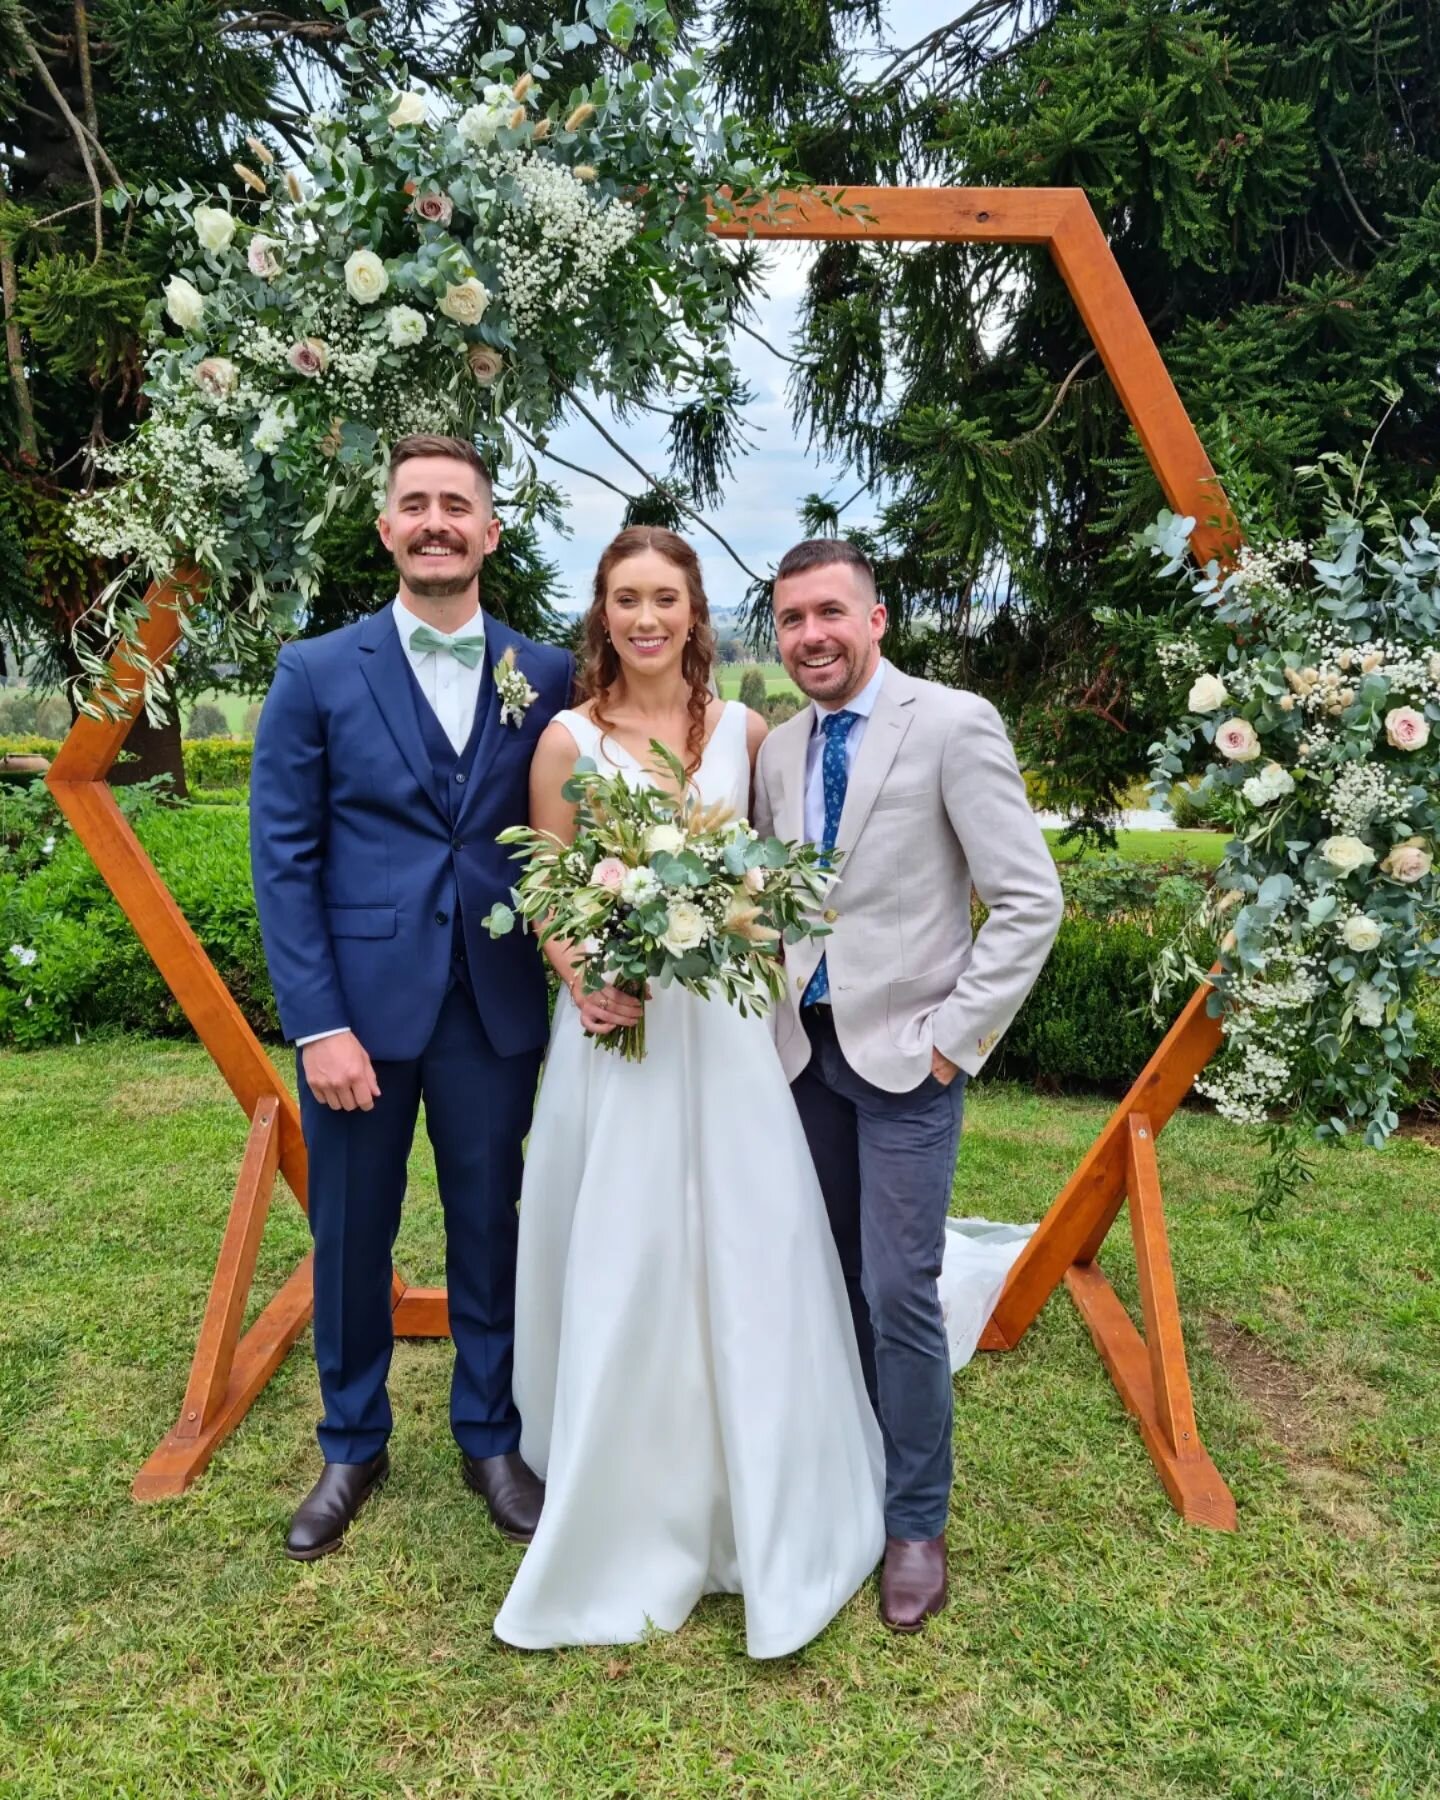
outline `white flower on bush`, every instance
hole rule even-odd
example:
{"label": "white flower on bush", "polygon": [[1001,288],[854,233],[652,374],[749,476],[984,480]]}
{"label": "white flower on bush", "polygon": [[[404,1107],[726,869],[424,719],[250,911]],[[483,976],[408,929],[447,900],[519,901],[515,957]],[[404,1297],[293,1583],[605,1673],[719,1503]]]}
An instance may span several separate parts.
{"label": "white flower on bush", "polygon": [[1350,834],[1337,834],[1326,838],[1319,846],[1321,857],[1341,875],[1348,875],[1374,863],[1376,859],[1374,850],[1360,839]]}
{"label": "white flower on bush", "polygon": [[389,342],[394,348],[407,348],[418,344],[425,338],[428,328],[428,322],[422,313],[407,305],[396,305],[387,310],[386,319]]}
{"label": "white flower on bush", "polygon": [[361,304],[371,304],[380,298],[389,286],[389,278],[383,262],[373,250],[364,248],[354,251],[347,259],[344,266],[346,287],[352,298]]}
{"label": "white flower on bush", "polygon": [[1227,702],[1230,697],[1221,678],[1207,672],[1196,679],[1189,692],[1187,704],[1191,711],[1199,713],[1209,713],[1217,710]]}
{"label": "white flower on bush", "polygon": [[1371,983],[1362,981],[1354,990],[1353,1003],[1356,1020],[1363,1027],[1376,1028],[1383,1024],[1385,1013],[1384,996]]}
{"label": "white flower on bush", "polygon": [[1420,713],[1409,707],[1392,708],[1386,715],[1385,721],[1387,741],[1395,748],[1407,751],[1423,748],[1430,739],[1430,726]]}
{"label": "white flower on bush", "polygon": [[1405,884],[1416,884],[1429,873],[1433,865],[1432,855],[1419,837],[1412,837],[1393,847],[1381,863],[1381,871],[1392,879]]}
{"label": "white flower on bush", "polygon": [[192,379],[200,391],[214,398],[226,398],[235,388],[239,377],[235,364],[225,357],[216,356],[203,359],[192,371]]}
{"label": "white flower on bush", "polygon": [[396,104],[388,115],[388,124],[395,129],[423,123],[427,115],[428,107],[426,96],[416,91],[407,91],[397,97]]}
{"label": "white flower on bush", "polygon": [[[457,131],[462,140],[478,148],[488,148],[512,111],[511,105],[491,103],[471,105],[457,120]],[[499,92],[492,87],[487,93]]]}
{"label": "white flower on bush", "polygon": [[231,213],[223,209],[198,205],[194,210],[192,220],[196,237],[204,249],[218,256],[228,250],[235,236],[236,222]]}
{"label": "white flower on bush", "polygon": [[449,285],[439,304],[439,310],[461,325],[473,325],[478,323],[487,309],[491,296],[489,290],[473,275],[460,283]]}
{"label": "white flower on bush", "polygon": [[1215,739],[1216,746],[1227,759],[1238,762],[1252,761],[1259,756],[1261,748],[1258,736],[1252,724],[1244,718],[1236,717],[1227,721],[1218,728]]}
{"label": "white flower on bush", "polygon": [[329,349],[323,340],[315,338],[305,338],[293,344],[287,353],[287,361],[290,367],[298,373],[307,377],[314,378],[324,373],[329,363]]}
{"label": "white flower on bush", "polygon": [[620,892],[622,900],[628,905],[637,906],[659,891],[661,885],[653,870],[645,866],[627,870],[621,885]]}
{"label": "white flower on bush", "polygon": [[681,900],[672,904],[669,909],[666,929],[661,940],[665,948],[674,955],[680,956],[697,947],[709,934],[710,928],[703,912],[692,902]]}
{"label": "white flower on bush", "polygon": [[272,452],[282,444],[295,422],[293,411],[287,406],[271,406],[263,412],[251,437],[251,443],[254,448],[266,453]]}
{"label": "white flower on bush", "polygon": [[17,943],[10,946],[9,953],[21,966],[31,966],[36,962],[38,953],[34,948],[21,945]]}
{"label": "white flower on bush", "polygon": [[184,278],[179,275],[171,277],[164,291],[166,310],[175,324],[185,331],[195,330],[202,322],[205,310],[205,299],[194,286]]}
{"label": "white flower on bush", "polygon": [[1269,762],[1260,773],[1247,779],[1242,785],[1242,792],[1246,800],[1258,807],[1268,805],[1294,792],[1296,784],[1288,772],[1278,763]]}
{"label": "white flower on bush", "polygon": [[42,842],[41,849],[43,855],[48,856],[52,855],[56,847],[56,838],[52,833]]}
{"label": "white flower on bush", "polygon": [[645,844],[646,852],[652,855],[659,853],[678,854],[684,849],[685,837],[683,831],[672,823],[661,822],[652,826],[646,836]]}
{"label": "white flower on bush", "polygon": [[251,240],[247,248],[247,265],[251,273],[263,279],[273,281],[281,274],[282,264],[278,253],[280,249],[279,241],[264,234],[257,233]]}
{"label": "white flower on bush", "polygon": [[1382,940],[1384,933],[1381,924],[1362,912],[1351,916],[1345,923],[1341,935],[1346,947],[1357,953],[1367,952],[1377,947]]}

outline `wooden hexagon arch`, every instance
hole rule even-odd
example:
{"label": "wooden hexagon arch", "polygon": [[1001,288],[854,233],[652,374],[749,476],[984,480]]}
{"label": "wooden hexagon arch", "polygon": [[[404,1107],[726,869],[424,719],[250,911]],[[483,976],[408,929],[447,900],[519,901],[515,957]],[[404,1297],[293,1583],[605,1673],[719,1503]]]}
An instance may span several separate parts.
{"label": "wooden hexagon arch", "polygon": [[[143,677],[122,653],[113,670],[129,711],[118,720],[78,719],[49,770],[48,785],[239,1102],[251,1129],[178,1422],[136,1476],[133,1496],[142,1501],[181,1493],[247,1410],[311,1319],[311,1260],[306,1257],[243,1334],[241,1328],[277,1169],[303,1208],[306,1194],[306,1158],[297,1106],[115,803],[105,778],[142,703]],[[1191,1000],[1049,1210],[1013,1269],[980,1341],[984,1351],[1013,1349],[1063,1278],[1178,1512],[1191,1523],[1234,1529],[1235,1502],[1198,1438],[1164,1221],[1154,1139],[1221,1042],[1219,1021],[1208,1016],[1204,987]],[[793,194],[711,220],[717,236],[777,239],[1023,243],[1049,247],[1172,508],[1199,520],[1192,542],[1199,556],[1224,555],[1237,541],[1224,495],[1083,191],[1072,189],[857,189],[829,192],[846,205],[842,213],[819,195]],[[172,652],[199,576],[183,570],[151,588],[140,640],[156,665]],[[1127,1197],[1139,1272],[1143,1338],[1094,1260]],[[397,1336],[448,1336],[445,1291],[410,1287],[397,1274],[393,1291]]]}

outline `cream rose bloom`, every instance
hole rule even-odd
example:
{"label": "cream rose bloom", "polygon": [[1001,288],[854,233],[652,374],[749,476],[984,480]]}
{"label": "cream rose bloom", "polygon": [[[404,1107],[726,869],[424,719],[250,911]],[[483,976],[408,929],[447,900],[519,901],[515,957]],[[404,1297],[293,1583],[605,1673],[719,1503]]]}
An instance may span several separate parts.
{"label": "cream rose bloom", "polygon": [[264,234],[256,234],[251,240],[247,248],[247,265],[251,273],[263,279],[274,280],[281,272],[282,265],[278,252],[280,247],[278,241]]}
{"label": "cream rose bloom", "polygon": [[1349,834],[1338,834],[1328,838],[1319,845],[1320,854],[1327,863],[1339,873],[1347,875],[1376,862],[1375,852],[1359,838]]}
{"label": "cream rose bloom", "polygon": [[1219,676],[1207,673],[1199,676],[1191,687],[1187,702],[1189,710],[1200,713],[1209,713],[1217,710],[1229,700],[1229,694]]}
{"label": "cream rose bloom", "polygon": [[408,91],[398,96],[396,104],[388,116],[388,124],[395,129],[424,122],[428,109],[426,97],[417,91]]}
{"label": "cream rose bloom", "polygon": [[462,140],[478,148],[486,148],[491,144],[508,117],[510,107],[495,103],[473,105],[462,114],[457,122],[457,131]]}
{"label": "cream rose bloom", "polygon": [[392,347],[399,348],[410,347],[420,343],[426,335],[429,324],[422,313],[406,305],[398,305],[390,308],[386,315],[386,322],[389,341]]}
{"label": "cream rose bloom", "polygon": [[1422,714],[1410,707],[1400,707],[1389,710],[1385,717],[1386,734],[1388,742],[1395,748],[1408,751],[1423,748],[1430,738],[1430,726]]}
{"label": "cream rose bloom", "polygon": [[196,237],[204,249],[218,255],[228,250],[235,236],[236,224],[234,217],[227,210],[205,206],[196,206],[192,216]]}
{"label": "cream rose bloom", "polygon": [[389,278],[383,263],[375,252],[367,248],[355,250],[347,259],[344,266],[346,287],[352,298],[362,304],[371,304],[380,298],[389,286]]}
{"label": "cream rose bloom", "polygon": [[205,310],[205,299],[194,286],[179,275],[171,277],[164,291],[165,307],[173,322],[183,330],[188,331],[196,329],[202,322]]}
{"label": "cream rose bloom", "polygon": [[465,326],[477,324],[484,315],[491,297],[489,290],[473,275],[461,283],[449,285],[439,304],[439,310],[458,323]]}
{"label": "cream rose bloom", "polygon": [[1359,954],[1376,948],[1383,938],[1383,929],[1377,921],[1365,914],[1354,914],[1347,920],[1341,934],[1343,941],[1349,949]]}
{"label": "cream rose bloom", "polygon": [[661,940],[666,949],[678,956],[698,946],[709,934],[709,925],[702,911],[691,902],[682,900],[672,904],[669,910],[667,926]]}
{"label": "cream rose bloom", "polygon": [[653,855],[662,852],[676,854],[683,850],[685,842],[684,834],[676,825],[662,822],[652,826],[646,837],[645,846],[647,853]]}
{"label": "cream rose bloom", "polygon": [[1282,766],[1272,761],[1266,764],[1260,773],[1247,779],[1242,785],[1242,792],[1246,800],[1257,807],[1267,805],[1292,793],[1295,788],[1295,781]]}
{"label": "cream rose bloom", "polygon": [[1392,879],[1407,884],[1416,883],[1429,874],[1433,865],[1433,857],[1420,838],[1414,837],[1394,846],[1381,863],[1381,871]]}
{"label": "cream rose bloom", "polygon": [[1238,717],[1227,721],[1217,729],[1215,743],[1225,757],[1232,761],[1245,762],[1254,760],[1259,756],[1261,748],[1257,733],[1249,721]]}

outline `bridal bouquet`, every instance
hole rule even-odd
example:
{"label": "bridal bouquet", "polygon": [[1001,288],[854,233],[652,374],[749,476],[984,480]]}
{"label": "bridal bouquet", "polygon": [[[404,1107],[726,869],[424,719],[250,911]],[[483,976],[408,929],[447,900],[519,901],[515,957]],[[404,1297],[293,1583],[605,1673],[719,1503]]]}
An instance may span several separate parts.
{"label": "bridal bouquet", "polygon": [[[507,934],[521,918],[534,926],[542,944],[556,938],[576,944],[586,993],[610,984],[639,995],[649,981],[676,982],[706,999],[717,992],[741,1011],[763,1011],[784,992],[782,945],[830,933],[812,917],[833,877],[834,853],[760,837],[746,822],[687,793],[684,766],[665,746],[653,740],[650,749],[676,782],[677,793],[631,786],[622,774],[604,776],[591,759],[581,758],[562,792],[576,807],[576,835],[570,844],[531,827],[512,827],[499,835],[526,864],[510,905],[497,904],[483,922],[494,937]],[[598,1036],[597,1042],[638,1062],[645,1054],[643,1022]]]}

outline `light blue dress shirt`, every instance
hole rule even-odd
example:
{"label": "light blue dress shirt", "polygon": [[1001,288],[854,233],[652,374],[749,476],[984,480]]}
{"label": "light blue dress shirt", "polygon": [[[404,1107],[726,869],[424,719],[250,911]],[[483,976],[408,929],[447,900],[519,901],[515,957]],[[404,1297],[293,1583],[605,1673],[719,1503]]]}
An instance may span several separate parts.
{"label": "light blue dress shirt", "polygon": [[828,713],[842,710],[857,714],[857,721],[850,729],[845,745],[847,780],[852,771],[882,684],[887,664],[883,657],[866,686],[841,707],[824,708],[812,702],[812,732],[807,748],[804,812],[804,832],[806,841],[817,845],[823,841],[825,816],[824,783],[822,766],[824,739],[822,722]]}

